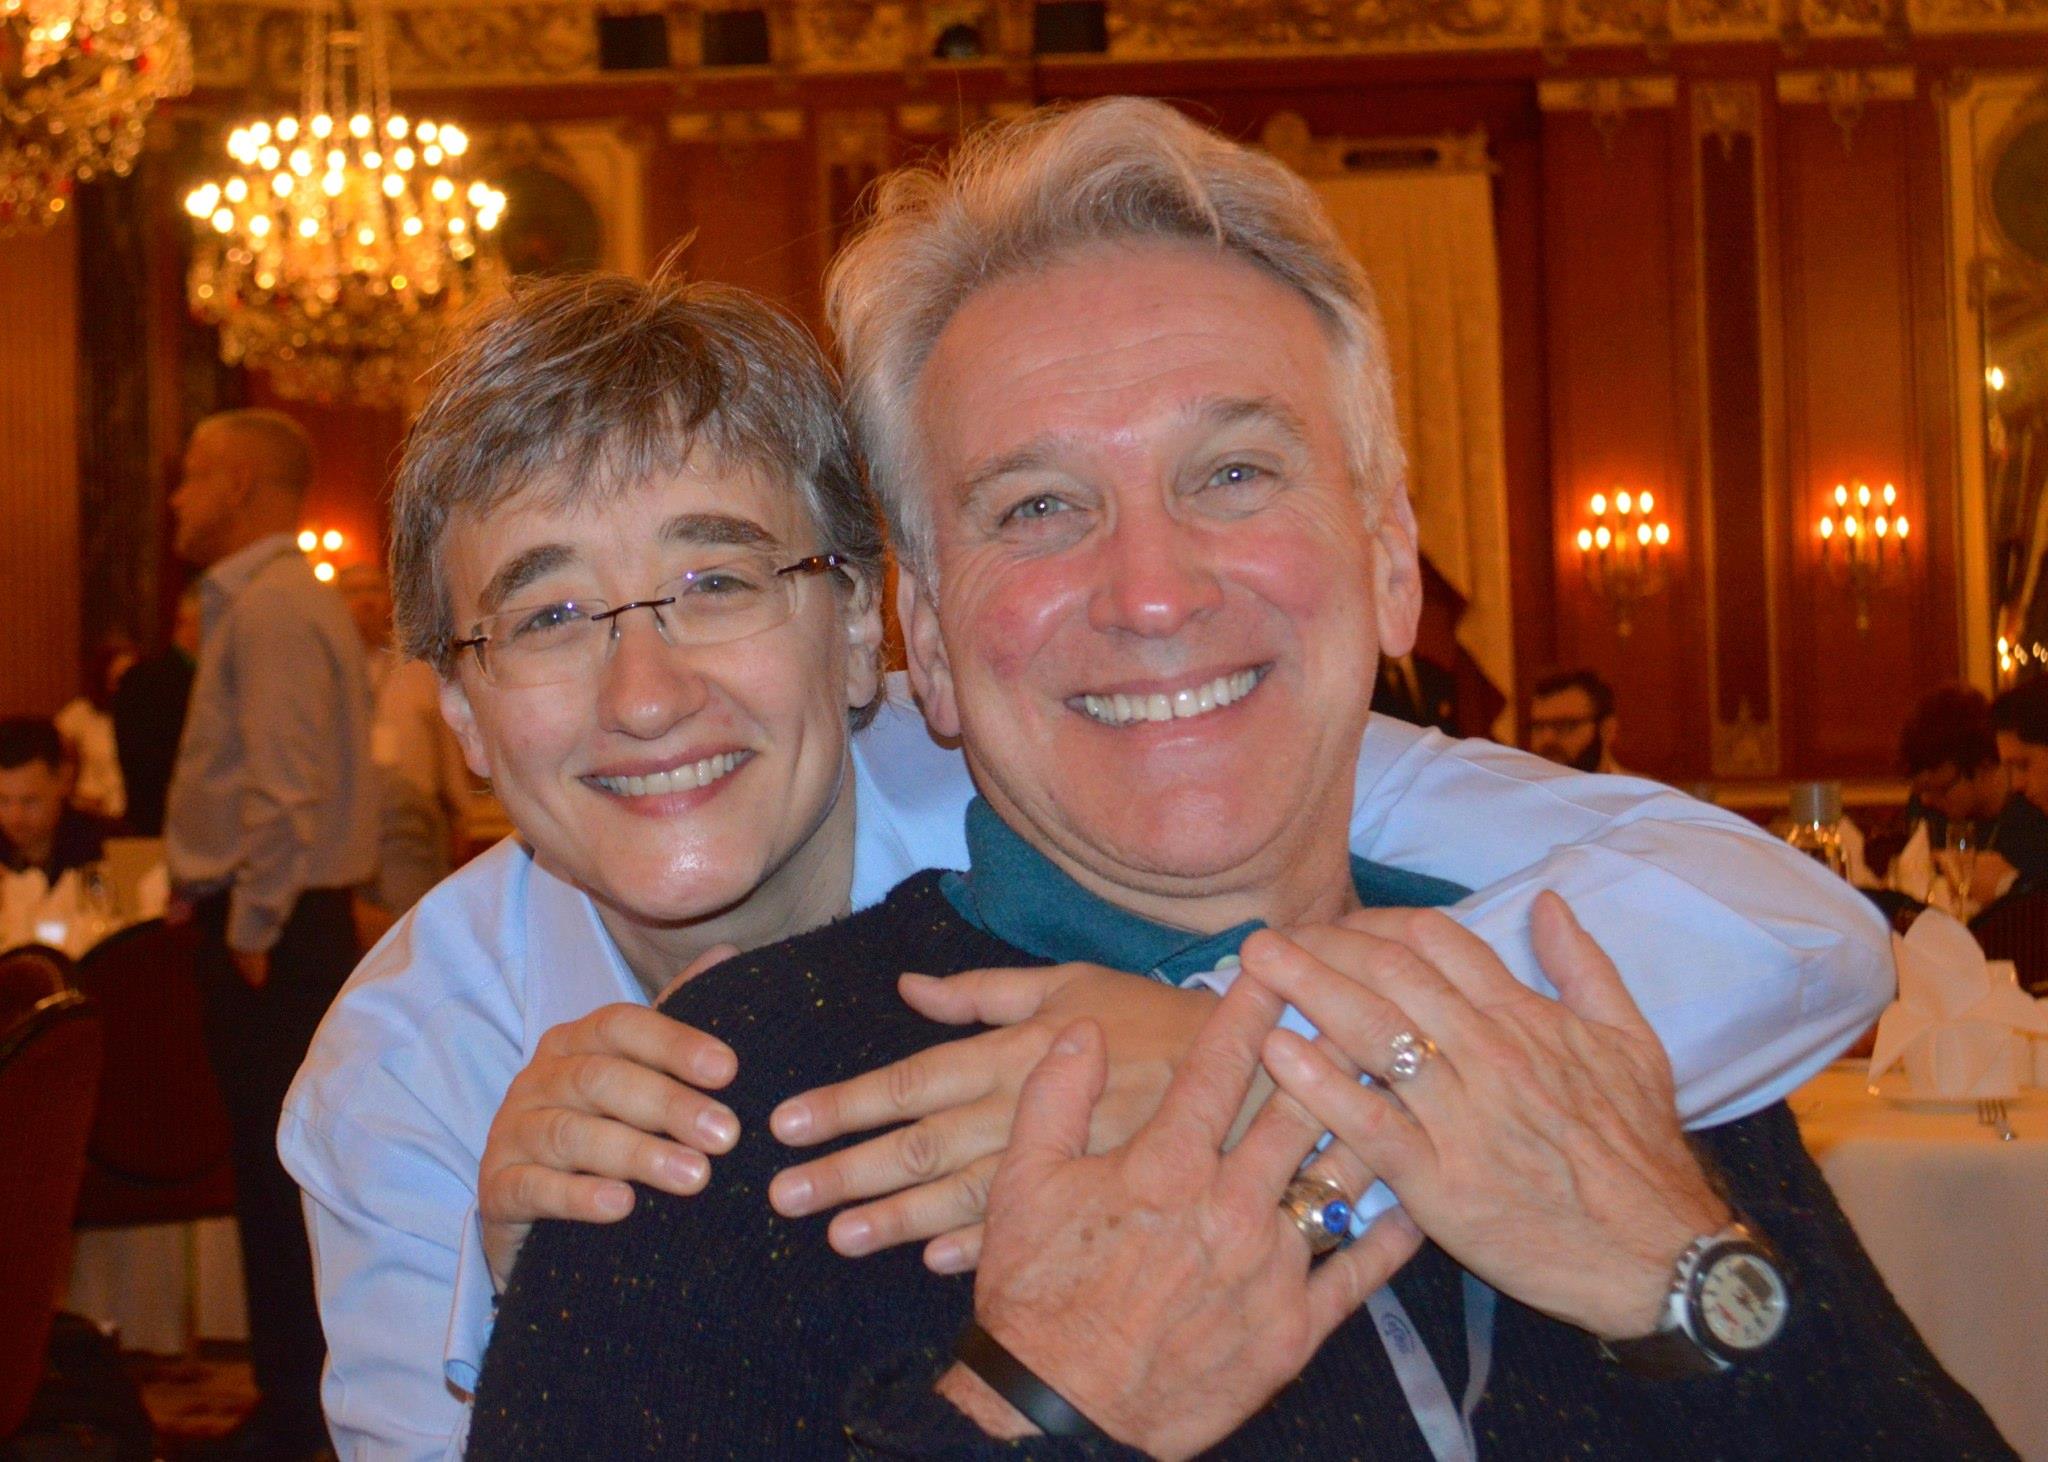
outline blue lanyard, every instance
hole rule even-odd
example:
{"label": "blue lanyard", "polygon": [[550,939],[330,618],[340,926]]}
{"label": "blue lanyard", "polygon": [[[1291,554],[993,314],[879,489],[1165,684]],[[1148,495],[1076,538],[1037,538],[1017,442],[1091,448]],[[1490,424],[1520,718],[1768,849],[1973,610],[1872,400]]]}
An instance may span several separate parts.
{"label": "blue lanyard", "polygon": [[1437,1462],[1478,1462],[1471,1419],[1485,1392],[1492,1362],[1494,1317],[1498,1298],[1491,1288],[1466,1271],[1462,1284],[1469,1374],[1461,1407],[1453,1407],[1441,1372],[1390,1284],[1370,1296],[1366,1304],[1412,1413]]}

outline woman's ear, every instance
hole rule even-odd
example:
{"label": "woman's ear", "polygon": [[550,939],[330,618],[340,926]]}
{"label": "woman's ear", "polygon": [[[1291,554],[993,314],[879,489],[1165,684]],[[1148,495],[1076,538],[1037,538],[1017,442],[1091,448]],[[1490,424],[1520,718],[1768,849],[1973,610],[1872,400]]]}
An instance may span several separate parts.
{"label": "woman's ear", "polygon": [[897,609],[904,636],[910,680],[930,728],[942,737],[957,737],[961,732],[950,668],[933,598],[927,593],[919,579],[906,566],[899,569]]}
{"label": "woman's ear", "polygon": [[847,598],[843,615],[847,637],[847,702],[849,709],[858,710],[871,704],[880,693],[882,672],[880,656],[883,636],[882,595],[878,581],[856,575],[852,592]]}
{"label": "woman's ear", "polygon": [[439,699],[442,716],[453,732],[463,752],[466,764],[473,774],[488,781],[492,775],[484,740],[477,726],[474,711],[458,675],[448,674],[440,678]]}

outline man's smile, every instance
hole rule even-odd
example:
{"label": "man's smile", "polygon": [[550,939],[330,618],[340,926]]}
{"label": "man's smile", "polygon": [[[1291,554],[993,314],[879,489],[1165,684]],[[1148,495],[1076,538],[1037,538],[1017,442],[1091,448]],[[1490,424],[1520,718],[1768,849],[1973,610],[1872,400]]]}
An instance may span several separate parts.
{"label": "man's smile", "polygon": [[1261,682],[1272,666],[1267,664],[1223,675],[1202,683],[1146,693],[1086,693],[1067,702],[1094,721],[1114,726],[1188,719],[1213,712],[1243,699]]}

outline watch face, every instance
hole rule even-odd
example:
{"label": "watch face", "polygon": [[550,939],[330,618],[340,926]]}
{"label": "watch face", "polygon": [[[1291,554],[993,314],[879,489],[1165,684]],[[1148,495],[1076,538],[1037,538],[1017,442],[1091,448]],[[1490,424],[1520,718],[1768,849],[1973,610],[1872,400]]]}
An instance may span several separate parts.
{"label": "watch face", "polygon": [[1695,1289],[1697,1310],[1705,1335],[1716,1348],[1738,1357],[1755,1351],[1770,1342],[1783,1327],[1787,1313],[1787,1296],[1783,1281],[1773,1265],[1754,1250],[1740,1246],[1710,1258]]}

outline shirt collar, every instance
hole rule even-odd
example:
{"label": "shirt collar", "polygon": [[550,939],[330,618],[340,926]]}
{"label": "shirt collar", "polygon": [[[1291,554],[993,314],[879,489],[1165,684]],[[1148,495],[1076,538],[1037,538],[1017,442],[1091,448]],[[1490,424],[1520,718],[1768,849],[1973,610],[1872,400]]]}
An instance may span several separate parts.
{"label": "shirt collar", "polygon": [[224,601],[231,600],[273,560],[288,552],[297,552],[296,542],[290,533],[282,532],[259,538],[220,560],[209,569],[202,580],[207,589]]}
{"label": "shirt collar", "polygon": [[[971,867],[966,873],[946,873],[940,886],[957,911],[978,928],[1038,957],[1055,960],[1086,960],[1178,985],[1234,956],[1244,939],[1264,925],[1256,919],[1212,935],[1155,923],[1104,900],[1080,885],[1002,821],[982,797],[969,803],[965,828]],[[1434,907],[1456,902],[1470,891],[1449,881],[1352,856],[1352,878],[1360,900],[1367,907]]]}

